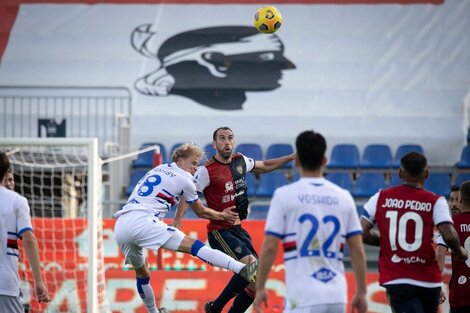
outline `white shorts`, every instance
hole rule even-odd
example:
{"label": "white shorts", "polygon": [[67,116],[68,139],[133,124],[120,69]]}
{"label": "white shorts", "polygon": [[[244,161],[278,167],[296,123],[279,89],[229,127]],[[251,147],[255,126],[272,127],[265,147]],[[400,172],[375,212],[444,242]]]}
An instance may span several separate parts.
{"label": "white shorts", "polygon": [[346,313],[346,304],[322,304],[318,305],[315,305],[304,307],[292,309],[286,309],[285,308],[284,313]]}
{"label": "white shorts", "polygon": [[0,312],[17,313],[24,313],[23,303],[22,298],[21,296],[16,297],[3,295],[0,295]]}
{"label": "white shorts", "polygon": [[179,230],[160,221],[154,214],[144,211],[133,210],[122,215],[117,220],[114,229],[114,237],[126,259],[126,264],[130,264],[135,268],[141,268],[145,263],[145,259],[143,255],[143,248],[150,249],[155,251],[162,247],[176,251],[184,238],[184,233]]}

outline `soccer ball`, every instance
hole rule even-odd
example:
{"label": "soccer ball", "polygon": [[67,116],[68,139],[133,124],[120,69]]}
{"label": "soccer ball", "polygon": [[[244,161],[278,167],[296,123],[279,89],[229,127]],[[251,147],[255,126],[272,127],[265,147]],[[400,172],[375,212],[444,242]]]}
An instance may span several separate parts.
{"label": "soccer ball", "polygon": [[257,10],[254,20],[254,25],[260,32],[265,33],[273,33],[277,31],[281,26],[283,20],[280,11],[276,7],[272,6],[266,6],[268,7],[263,7]]}

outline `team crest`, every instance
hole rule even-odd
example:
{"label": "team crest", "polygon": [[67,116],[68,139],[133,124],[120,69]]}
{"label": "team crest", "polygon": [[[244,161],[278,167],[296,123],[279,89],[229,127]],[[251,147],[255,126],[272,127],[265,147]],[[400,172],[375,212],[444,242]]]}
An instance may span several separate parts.
{"label": "team crest", "polygon": [[241,174],[243,174],[243,169],[241,165],[240,165],[236,167],[237,172]]}
{"label": "team crest", "polygon": [[242,251],[241,247],[237,247],[234,249],[237,253],[241,253]]}

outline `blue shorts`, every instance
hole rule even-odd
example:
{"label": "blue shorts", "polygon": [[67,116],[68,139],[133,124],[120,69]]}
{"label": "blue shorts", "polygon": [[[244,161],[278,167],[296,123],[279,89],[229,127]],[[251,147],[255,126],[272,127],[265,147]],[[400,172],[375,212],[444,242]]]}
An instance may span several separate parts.
{"label": "blue shorts", "polygon": [[212,231],[208,233],[208,240],[211,248],[219,250],[232,257],[237,260],[239,260],[244,257],[248,255],[252,255],[258,259],[258,255],[253,247],[251,238],[247,232],[239,225],[236,225],[228,229],[221,229]]}

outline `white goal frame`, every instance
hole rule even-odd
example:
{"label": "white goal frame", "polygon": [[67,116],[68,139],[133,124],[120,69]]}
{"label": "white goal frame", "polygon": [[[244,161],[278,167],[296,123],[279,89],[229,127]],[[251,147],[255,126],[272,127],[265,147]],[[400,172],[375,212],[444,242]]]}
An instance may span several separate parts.
{"label": "white goal frame", "polygon": [[94,313],[99,311],[98,300],[98,244],[100,216],[99,212],[100,206],[100,188],[102,176],[102,162],[98,152],[98,138],[2,138],[0,141],[0,151],[5,146],[46,146],[44,145],[68,147],[69,146],[81,146],[87,148],[88,166],[87,185],[88,191],[87,233],[88,235],[88,263],[87,288],[87,313]]}

